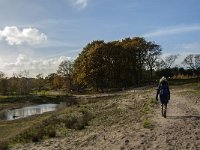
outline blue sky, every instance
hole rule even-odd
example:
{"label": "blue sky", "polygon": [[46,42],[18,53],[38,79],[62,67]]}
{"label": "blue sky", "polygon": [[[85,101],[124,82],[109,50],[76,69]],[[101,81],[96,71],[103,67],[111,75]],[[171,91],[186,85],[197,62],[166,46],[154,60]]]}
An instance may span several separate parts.
{"label": "blue sky", "polygon": [[58,65],[61,61],[66,59],[75,58],[85,45],[93,40],[102,40],[109,41],[122,39],[128,37],[143,36],[149,41],[154,41],[162,47],[164,56],[171,54],[183,54],[179,59],[179,63],[183,57],[189,53],[200,53],[200,17],[199,13],[200,7],[200,0],[31,0],[0,0],[0,70],[10,75],[14,72],[29,70],[32,75],[39,73],[49,74],[56,71]]}

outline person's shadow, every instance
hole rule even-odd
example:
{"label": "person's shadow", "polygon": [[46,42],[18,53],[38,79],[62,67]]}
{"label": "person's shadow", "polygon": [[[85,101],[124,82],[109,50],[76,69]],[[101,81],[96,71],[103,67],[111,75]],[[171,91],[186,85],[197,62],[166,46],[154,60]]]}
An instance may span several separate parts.
{"label": "person's shadow", "polygon": [[200,118],[200,116],[194,115],[190,115],[186,116],[167,116],[168,119],[188,119],[199,120]]}

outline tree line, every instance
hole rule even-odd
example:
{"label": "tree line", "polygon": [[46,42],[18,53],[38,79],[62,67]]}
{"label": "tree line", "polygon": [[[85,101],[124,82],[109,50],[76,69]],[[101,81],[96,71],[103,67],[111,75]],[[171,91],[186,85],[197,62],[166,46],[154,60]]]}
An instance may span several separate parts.
{"label": "tree line", "polygon": [[194,76],[199,77],[200,73],[200,54],[190,54],[184,59],[181,66],[172,67],[179,55],[172,55],[168,56],[164,59],[161,58],[162,50],[161,46],[151,41],[146,41],[144,38],[138,37],[126,38],[121,40],[108,42],[101,40],[92,41],[85,46],[80,54],[73,62],[66,60],[60,63],[56,73],[52,73],[45,77],[41,74],[39,74],[34,78],[28,78],[28,71],[23,71],[18,74],[13,74],[11,78],[6,77],[4,73],[0,71],[0,93],[4,95],[14,94],[17,95],[27,95],[34,91],[37,93],[43,90],[65,90],[67,93],[71,90],[78,90],[86,88],[90,88],[103,91],[110,88],[124,88],[132,86],[136,86],[150,82],[164,75],[167,77],[190,76]]}
{"label": "tree line", "polygon": [[139,84],[143,81],[148,79],[149,75],[145,73],[147,70],[150,72],[150,78],[152,78],[153,70],[155,66],[157,60],[161,53],[161,47],[153,42],[147,42],[144,38],[137,37],[133,38],[127,38],[120,41],[105,42],[103,41],[94,41],[86,45],[83,49],[74,63],[73,74],[74,84],[80,87],[87,86],[94,87],[98,90],[99,89],[103,90],[105,88],[112,88],[127,87],[133,85]]}
{"label": "tree line", "polygon": [[180,55],[170,55],[163,59],[161,58],[162,50],[161,46],[155,43],[156,42],[147,41],[143,38],[139,37],[135,37],[133,38],[127,38],[117,41],[106,42],[102,41],[94,41],[87,44],[74,62],[73,69],[73,80],[74,84],[79,88],[84,87],[91,87],[97,90],[102,90],[108,88],[122,88],[132,86],[136,86],[147,83],[156,79],[164,75],[167,77],[171,77],[180,75],[189,76],[199,76],[200,68],[200,55],[198,54],[195,55],[191,54],[186,57],[183,61],[181,66],[172,67],[175,61]]}
{"label": "tree line", "polygon": [[4,73],[0,71],[0,95],[23,95],[36,94],[47,91],[52,90],[62,90],[68,93],[72,86],[70,84],[72,80],[71,77],[72,62],[68,60],[64,60],[66,61],[61,62],[58,68],[56,73],[52,73],[46,76],[46,77],[41,73],[39,74],[34,78],[27,77],[29,76],[29,71],[22,71],[18,73],[14,73],[13,76],[8,78]]}

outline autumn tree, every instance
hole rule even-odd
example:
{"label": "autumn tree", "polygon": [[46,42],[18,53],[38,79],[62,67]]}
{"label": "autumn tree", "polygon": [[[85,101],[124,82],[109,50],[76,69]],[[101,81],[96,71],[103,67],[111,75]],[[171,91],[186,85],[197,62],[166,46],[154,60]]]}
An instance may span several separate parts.
{"label": "autumn tree", "polygon": [[63,78],[59,75],[56,74],[53,79],[53,88],[57,90],[59,89],[60,90],[63,86]]}
{"label": "autumn tree", "polygon": [[58,75],[56,73],[52,73],[50,74],[45,77],[45,81],[46,80],[49,87],[52,88],[53,88],[53,86],[54,82],[53,84],[54,78]]}
{"label": "autumn tree", "polygon": [[134,48],[130,50],[135,51],[135,57],[133,54],[133,59],[136,59],[136,64],[135,66],[136,70],[135,74],[137,74],[136,79],[136,84],[140,83],[144,78],[144,77],[143,73],[145,69],[144,67],[145,67],[146,56],[148,51],[147,52],[148,48],[147,46],[147,42],[144,38],[138,37],[136,37],[132,39],[132,45]]}
{"label": "autumn tree", "polygon": [[65,90],[69,92],[71,88],[72,84],[72,62],[69,60],[66,60],[62,61],[59,65],[57,72],[58,75],[64,79],[64,88],[67,89]]}
{"label": "autumn tree", "polygon": [[133,85],[138,84],[143,81],[144,77],[144,72],[146,71],[146,67],[147,55],[151,53],[149,51],[157,50],[159,52],[154,54],[157,55],[161,51],[160,47],[154,43],[152,47],[153,48],[149,48],[150,45],[144,38],[137,37],[133,38],[127,38],[120,41],[114,41],[106,43],[103,41],[94,41],[88,44],[84,47],[82,51],[74,62],[73,69],[73,79],[74,83],[80,87],[88,86],[94,88],[103,90],[103,88],[118,88],[125,87]]}

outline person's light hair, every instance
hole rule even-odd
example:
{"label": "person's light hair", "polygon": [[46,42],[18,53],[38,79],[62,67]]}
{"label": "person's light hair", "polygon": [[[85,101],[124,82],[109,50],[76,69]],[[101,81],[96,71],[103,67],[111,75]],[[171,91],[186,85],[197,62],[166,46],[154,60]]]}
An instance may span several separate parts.
{"label": "person's light hair", "polygon": [[160,83],[164,81],[168,81],[167,80],[164,76],[160,79]]}

